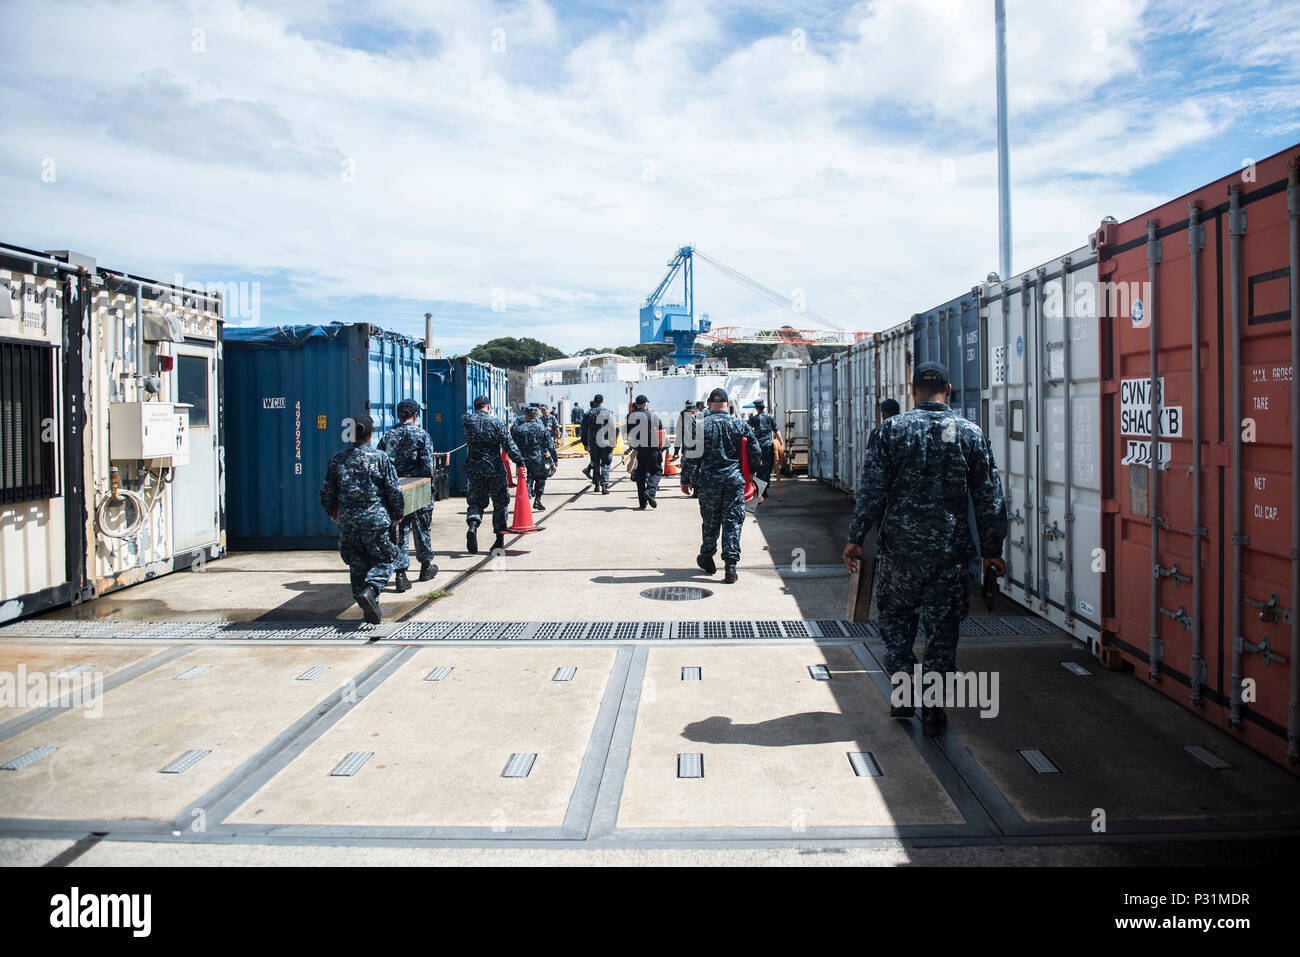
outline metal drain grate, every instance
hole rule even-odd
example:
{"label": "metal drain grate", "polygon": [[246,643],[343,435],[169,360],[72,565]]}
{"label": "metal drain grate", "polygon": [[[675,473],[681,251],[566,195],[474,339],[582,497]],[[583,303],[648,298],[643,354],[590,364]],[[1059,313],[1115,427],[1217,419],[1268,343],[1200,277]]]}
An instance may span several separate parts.
{"label": "metal drain grate", "polygon": [[313,666],[294,679],[300,681],[311,681],[325,673],[330,669],[326,666]]}
{"label": "metal drain grate", "polygon": [[699,637],[699,623],[692,621],[677,623],[677,638],[686,639],[693,639]]}
{"label": "metal drain grate", "polygon": [[757,621],[752,624],[757,629],[758,637],[763,638],[782,638],[781,629],[776,621]]}
{"label": "metal drain grate", "polygon": [[702,680],[702,671],[701,667],[683,667],[681,670],[681,680],[689,682],[698,682]]}
{"label": "metal drain grate", "polygon": [[160,769],[159,773],[170,774],[177,774],[185,772],[211,753],[211,750],[193,749],[187,751]]}
{"label": "metal drain grate", "polygon": [[1075,662],[1064,661],[1060,663],[1065,669],[1078,676],[1088,677],[1092,677],[1092,672],[1088,669]]}
{"label": "metal drain grate", "polygon": [[830,638],[839,638],[847,636],[840,621],[834,620],[816,620],[815,623],[818,627],[823,637]]}
{"label": "metal drain grate", "polygon": [[787,637],[809,637],[808,629],[803,621],[793,620],[783,622],[783,626]]}
{"label": "metal drain grate", "polygon": [[752,623],[747,621],[735,621],[728,623],[728,637],[750,639],[755,636]]}
{"label": "metal drain grate", "polygon": [[704,777],[703,762],[703,753],[678,753],[678,759],[677,778],[682,779],[700,779]]}
{"label": "metal drain grate", "polygon": [[1061,769],[1039,749],[1018,749],[1018,752],[1036,773],[1043,774],[1052,774],[1061,773]]}
{"label": "metal drain grate", "polygon": [[516,639],[521,637],[525,630],[527,622],[512,622],[506,625],[506,626],[498,637],[501,639]]}
{"label": "metal drain grate", "polygon": [[185,681],[191,680],[211,670],[211,666],[203,665],[190,668],[178,675],[174,680]]}
{"label": "metal drain grate", "polygon": [[556,682],[568,682],[573,680],[576,674],[577,666],[566,666],[558,668],[552,680]]}
{"label": "metal drain grate", "polygon": [[612,630],[614,626],[614,622],[596,622],[591,624],[587,637],[589,639],[601,640],[609,638]]}
{"label": "metal drain grate", "polygon": [[424,681],[441,681],[448,677],[454,669],[452,666],[442,666],[433,669],[425,676]]}
{"label": "metal drain grate", "polygon": [[724,639],[728,637],[727,627],[727,623],[723,621],[706,621],[701,623],[703,631],[704,638],[709,639]]}
{"label": "metal drain grate", "polygon": [[814,680],[823,681],[828,681],[832,678],[827,665],[814,665],[808,667],[809,674]]}
{"label": "metal drain grate", "polygon": [[1232,765],[1204,747],[1199,745],[1184,746],[1183,750],[1189,754],[1199,762],[1213,770],[1230,769]]}
{"label": "metal drain grate", "polygon": [[58,748],[51,746],[38,746],[0,766],[0,770],[20,770],[55,752]]}
{"label": "metal drain grate", "polygon": [[657,622],[645,622],[641,634],[642,639],[662,639],[664,636],[664,627],[665,623],[656,621]]}
{"label": "metal drain grate", "polygon": [[640,596],[655,600],[668,601],[685,601],[702,599],[712,596],[713,592],[711,590],[695,586],[661,586],[642,591]]}
{"label": "metal drain grate", "polygon": [[524,778],[528,777],[537,757],[537,753],[513,753],[501,775],[505,778]]}
{"label": "metal drain grate", "polygon": [[849,752],[848,757],[854,772],[859,777],[880,777],[884,774],[878,763],[871,752]]}
{"label": "metal drain grate", "polygon": [[455,625],[450,631],[446,633],[445,638],[451,640],[468,639],[478,630],[483,627],[483,623],[477,622],[462,622]]}
{"label": "metal drain grate", "polygon": [[639,622],[621,622],[616,625],[613,637],[617,640],[629,640],[635,638],[639,629]]}
{"label": "metal drain grate", "polygon": [[360,752],[351,752],[330,772],[330,776],[354,776],[361,767],[373,756],[374,752],[364,751]]}

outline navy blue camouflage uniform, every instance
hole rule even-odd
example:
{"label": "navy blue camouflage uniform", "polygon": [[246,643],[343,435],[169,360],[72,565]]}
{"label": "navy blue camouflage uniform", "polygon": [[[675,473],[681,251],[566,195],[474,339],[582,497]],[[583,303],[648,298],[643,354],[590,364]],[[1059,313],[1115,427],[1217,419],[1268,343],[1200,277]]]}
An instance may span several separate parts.
{"label": "navy blue camouflage uniform", "polygon": [[505,467],[501,459],[503,449],[516,465],[522,464],[522,457],[505,424],[486,412],[465,413],[462,419],[463,431],[467,446],[465,469],[467,484],[467,524],[475,529],[481,522],[490,497],[493,508],[492,516],[494,533],[503,534],[507,526],[506,514],[509,501],[509,492]]}
{"label": "navy blue camouflage uniform", "polygon": [[535,418],[531,421],[525,421],[512,427],[511,435],[523,459],[530,498],[536,499],[543,494],[547,478],[546,461],[548,457],[554,460],[556,449],[553,434],[540,419]]}
{"label": "navy blue camouflage uniform", "polygon": [[724,562],[738,562],[740,557],[740,538],[745,515],[744,482],[740,461],[742,438],[748,438],[748,462],[752,474],[761,462],[761,453],[756,436],[747,423],[730,415],[726,409],[707,411],[696,416],[692,439],[683,456],[682,484],[698,487],[702,529],[701,555],[713,556],[721,532],[721,552]]}
{"label": "navy blue camouflage uniform", "polygon": [[[413,422],[398,425],[383,435],[378,443],[378,449],[387,453],[400,477],[429,477],[432,483],[434,475],[433,446],[429,434]],[[432,503],[404,517],[398,529],[398,553],[395,569],[404,571],[410,568],[409,535],[414,534],[416,557],[422,564],[432,562],[434,556],[430,538],[431,520],[433,507]]]}
{"label": "navy blue camouflage uniform", "polygon": [[320,501],[327,513],[334,515],[339,529],[339,551],[344,562],[349,566],[353,597],[358,597],[367,585],[382,593],[392,573],[398,550],[389,536],[390,527],[402,518],[404,503],[397,472],[387,454],[366,445],[355,444],[336,453],[330,458],[320,492]]}
{"label": "navy blue camouflage uniform", "polygon": [[875,594],[880,614],[877,623],[885,648],[885,668],[889,673],[910,672],[916,661],[913,649],[919,619],[927,635],[922,669],[942,673],[955,672],[959,625],[969,609],[969,562],[978,554],[968,515],[968,501],[973,503],[980,558],[999,558],[1007,531],[1007,513],[1002,485],[989,441],[979,427],[939,402],[922,402],[909,412],[890,417],[877,429],[868,445],[848,540],[861,546],[868,531],[879,521]]}
{"label": "navy blue camouflage uniform", "polygon": [[761,463],[755,474],[755,478],[760,478],[765,482],[770,482],[771,474],[774,466],[776,422],[773,416],[766,412],[757,412],[749,417],[749,423],[761,446]]}
{"label": "navy blue camouflage uniform", "polygon": [[663,471],[663,453],[659,443],[659,438],[662,422],[656,413],[642,408],[629,413],[626,420],[626,432],[627,448],[636,450],[635,476],[639,506],[645,506],[649,499],[656,498]]}
{"label": "navy blue camouflage uniform", "polygon": [[616,443],[615,434],[616,427],[614,414],[602,404],[588,410],[583,419],[580,436],[583,444],[589,454],[593,484],[608,488],[610,484],[610,474],[613,449]]}

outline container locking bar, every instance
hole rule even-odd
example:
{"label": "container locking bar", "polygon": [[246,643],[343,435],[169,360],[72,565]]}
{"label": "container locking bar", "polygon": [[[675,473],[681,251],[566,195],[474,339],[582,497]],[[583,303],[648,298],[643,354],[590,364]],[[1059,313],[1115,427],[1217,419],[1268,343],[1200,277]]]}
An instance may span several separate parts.
{"label": "container locking bar", "polygon": [[1180,605],[1176,611],[1172,611],[1162,608],[1159,609],[1159,613],[1168,617],[1176,621],[1182,630],[1189,630],[1193,621],[1191,617],[1186,614],[1186,605]]}
{"label": "container locking bar", "polygon": [[1243,596],[1244,602],[1249,606],[1260,609],[1259,620],[1266,622],[1289,624],[1291,619],[1291,610],[1280,606],[1278,594],[1272,593],[1268,602],[1253,599],[1247,596]]}
{"label": "container locking bar", "polygon": [[1174,579],[1175,583],[1175,588],[1180,588],[1183,582],[1191,583],[1192,577],[1180,574],[1180,563],[1175,563],[1171,568],[1166,569],[1159,565],[1155,566],[1154,572],[1156,579],[1167,577]]}
{"label": "container locking bar", "polygon": [[1018,524],[1023,524],[1026,520],[1018,507],[1015,512],[1010,515],[1010,520]]}
{"label": "container locking bar", "polygon": [[1063,550],[1054,557],[1050,555],[1045,556],[1045,561],[1063,568],[1065,561],[1065,554]]}
{"label": "container locking bar", "polygon": [[1025,546],[1025,540],[1023,535],[1019,539],[1009,540],[1010,546],[1023,550]]}
{"label": "container locking bar", "polygon": [[1283,664],[1287,663],[1288,659],[1272,651],[1270,647],[1270,641],[1267,635],[1263,635],[1259,643],[1253,643],[1247,640],[1242,636],[1237,636],[1234,640],[1234,649],[1239,653],[1259,653],[1264,662],[1265,666],[1274,661]]}
{"label": "container locking bar", "polygon": [[1061,528],[1056,520],[1053,520],[1052,525],[1043,529],[1043,538],[1048,541],[1053,541],[1059,538],[1063,538],[1067,535],[1065,529]]}

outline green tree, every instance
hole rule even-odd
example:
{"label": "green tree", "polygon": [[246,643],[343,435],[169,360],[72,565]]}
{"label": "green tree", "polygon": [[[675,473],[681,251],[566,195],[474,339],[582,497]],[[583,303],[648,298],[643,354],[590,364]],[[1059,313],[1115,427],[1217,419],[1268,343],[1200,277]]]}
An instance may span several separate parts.
{"label": "green tree", "polygon": [[470,358],[504,368],[520,370],[553,359],[565,357],[566,353],[550,345],[533,338],[499,337],[477,346],[467,354]]}

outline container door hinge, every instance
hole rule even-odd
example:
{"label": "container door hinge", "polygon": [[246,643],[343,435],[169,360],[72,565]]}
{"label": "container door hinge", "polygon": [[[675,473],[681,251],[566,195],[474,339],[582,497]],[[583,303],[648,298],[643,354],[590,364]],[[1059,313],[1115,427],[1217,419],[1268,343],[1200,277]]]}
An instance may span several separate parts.
{"label": "container door hinge", "polygon": [[1120,510],[1118,499],[1111,498],[1102,499],[1101,509],[1102,513],[1117,514]]}
{"label": "container door hinge", "polygon": [[1241,545],[1248,546],[1250,543],[1250,538],[1248,535],[1240,534],[1233,534],[1230,539],[1230,543],[1234,545]]}
{"label": "container door hinge", "polygon": [[[1190,630],[1193,619],[1186,614],[1186,605],[1180,605],[1176,611],[1172,611],[1162,608],[1158,609],[1161,614],[1174,620],[1179,624],[1181,630]],[[1163,649],[1161,656],[1163,658]]]}
{"label": "container door hinge", "polygon": [[1192,531],[1192,535],[1196,536],[1208,538],[1209,534],[1208,526],[1195,526]]}
{"label": "container door hinge", "polygon": [[1151,524],[1156,527],[1166,530],[1171,530],[1169,523],[1160,516],[1154,516],[1151,520]]}
{"label": "container door hinge", "polygon": [[1265,634],[1258,644],[1246,640],[1243,636],[1237,636],[1234,640],[1235,651],[1246,653],[1259,653],[1264,662],[1265,666],[1274,661],[1283,664],[1287,663],[1287,658],[1271,651],[1269,638]]}
{"label": "container door hinge", "polygon": [[1191,582],[1192,580],[1190,576],[1180,574],[1180,563],[1175,563],[1171,568],[1166,569],[1157,564],[1155,567],[1155,578],[1169,577],[1175,579],[1175,588],[1180,588],[1182,582]]}
{"label": "container door hinge", "polygon": [[1157,239],[1147,242],[1147,264],[1151,265],[1162,263],[1162,242]]}

